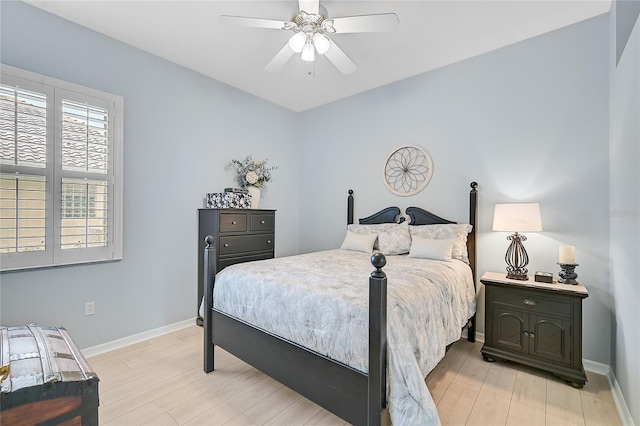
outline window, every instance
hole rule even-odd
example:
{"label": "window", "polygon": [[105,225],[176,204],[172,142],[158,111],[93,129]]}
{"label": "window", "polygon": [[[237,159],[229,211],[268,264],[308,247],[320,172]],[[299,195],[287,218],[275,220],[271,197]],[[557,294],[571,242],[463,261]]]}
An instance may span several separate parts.
{"label": "window", "polygon": [[0,262],[2,271],[122,259],[122,169],[123,101],[121,97],[4,65],[2,65],[0,88]]}

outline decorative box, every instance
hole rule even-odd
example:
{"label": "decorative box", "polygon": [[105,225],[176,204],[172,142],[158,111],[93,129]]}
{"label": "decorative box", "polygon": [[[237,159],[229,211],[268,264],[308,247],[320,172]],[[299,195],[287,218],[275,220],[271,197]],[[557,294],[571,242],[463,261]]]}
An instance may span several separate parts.
{"label": "decorative box", "polygon": [[251,195],[237,192],[226,192],[222,193],[206,193],[206,208],[226,208],[247,209],[251,208]]}
{"label": "decorative box", "polygon": [[537,282],[549,283],[553,283],[553,274],[551,273],[539,271],[535,273],[534,280]]}

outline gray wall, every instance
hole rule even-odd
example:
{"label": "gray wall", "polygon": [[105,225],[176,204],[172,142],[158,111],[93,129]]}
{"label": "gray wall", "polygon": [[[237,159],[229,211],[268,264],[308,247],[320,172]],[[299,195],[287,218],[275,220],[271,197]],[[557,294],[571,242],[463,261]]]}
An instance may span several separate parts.
{"label": "gray wall", "polygon": [[[640,400],[640,367],[637,361],[640,350],[640,332],[637,324],[640,301],[640,178],[640,160],[640,23],[636,20],[616,67],[615,49],[611,48],[610,61],[610,148],[609,152],[610,172],[610,247],[612,292],[615,301],[612,320],[611,345],[614,350],[614,357],[610,362],[635,424],[640,424],[640,405],[631,403]],[[611,16],[611,44],[616,43],[616,22],[620,22],[618,13],[626,13],[625,9],[618,8],[620,2],[615,2]]]}
{"label": "gray wall", "polygon": [[[608,16],[602,16],[545,35],[303,113],[305,130],[301,157],[306,170],[302,176],[301,215],[304,220],[300,230],[302,252],[338,246],[344,237],[345,221],[343,210],[335,211],[334,204],[344,205],[347,189],[354,189],[356,197],[356,216],[363,217],[389,205],[426,207],[438,215],[467,222],[469,181],[475,180],[480,184],[478,271],[503,271],[507,233],[491,232],[494,203],[533,201],[540,202],[544,232],[528,235],[526,246],[531,259],[529,270],[558,272],[558,246],[568,244],[576,247],[579,278],[591,293],[584,303],[584,358],[608,364],[611,357],[609,336],[612,306],[608,258],[608,103]],[[385,189],[382,178],[382,165],[388,153],[404,144],[419,144],[429,149],[434,161],[434,176],[428,187],[418,195],[406,198],[395,196]],[[484,331],[481,304],[479,330]]]}
{"label": "gray wall", "polygon": [[[80,347],[84,348],[195,317],[196,313],[197,229],[196,209],[202,207],[204,193],[220,191],[234,184],[233,173],[223,169],[230,160],[252,154],[258,159],[269,158],[271,164],[280,166],[273,181],[263,193],[262,207],[278,208],[276,255],[298,253],[298,201],[290,195],[299,192],[297,121],[294,113],[37,9],[24,3],[2,1],[1,6],[1,62],[14,66],[120,95],[125,98],[124,137],[124,260],[119,262],[1,274],[0,322],[5,326],[34,322],[66,325]],[[96,315],[84,317],[86,301],[96,301]]]}

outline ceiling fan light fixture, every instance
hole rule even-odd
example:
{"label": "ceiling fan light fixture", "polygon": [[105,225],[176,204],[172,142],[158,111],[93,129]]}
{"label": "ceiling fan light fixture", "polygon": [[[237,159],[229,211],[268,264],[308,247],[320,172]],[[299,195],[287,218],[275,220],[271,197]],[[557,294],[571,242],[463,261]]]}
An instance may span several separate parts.
{"label": "ceiling fan light fixture", "polygon": [[322,34],[318,33],[315,33],[313,37],[313,42],[318,54],[322,55],[326,53],[330,47],[330,39],[326,36]]}
{"label": "ceiling fan light fixture", "polygon": [[320,4],[320,0],[297,0],[298,6],[289,21],[248,17],[242,16],[220,15],[219,22],[224,23],[250,27],[283,30],[293,32],[287,42],[265,68],[266,71],[272,72],[280,70],[294,54],[299,53],[302,61],[311,62],[315,61],[316,54],[323,55],[344,75],[352,73],[358,68],[331,37],[334,34],[381,32],[394,31],[400,22],[396,13],[384,13],[328,18],[327,10]]}
{"label": "ceiling fan light fixture", "polygon": [[306,42],[307,38],[305,33],[303,32],[299,32],[295,34],[289,39],[289,46],[293,51],[297,53],[301,53]]}
{"label": "ceiling fan light fixture", "polygon": [[306,39],[306,41],[302,50],[301,55],[301,60],[306,61],[310,62],[315,61],[315,49],[312,41],[310,37]]}

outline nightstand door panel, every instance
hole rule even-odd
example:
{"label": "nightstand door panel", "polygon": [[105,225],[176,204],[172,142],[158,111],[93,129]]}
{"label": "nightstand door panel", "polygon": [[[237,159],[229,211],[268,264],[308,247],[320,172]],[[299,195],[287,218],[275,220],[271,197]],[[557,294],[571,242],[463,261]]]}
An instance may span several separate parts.
{"label": "nightstand door panel", "polygon": [[532,342],[530,353],[535,356],[556,362],[569,365],[571,361],[570,358],[570,321],[562,318],[556,318],[545,315],[530,314],[530,327],[531,331],[530,335]]}
{"label": "nightstand door panel", "polygon": [[494,304],[493,333],[496,346],[510,351],[527,353],[529,340],[525,335],[527,329],[525,319],[527,314],[499,304]]}

